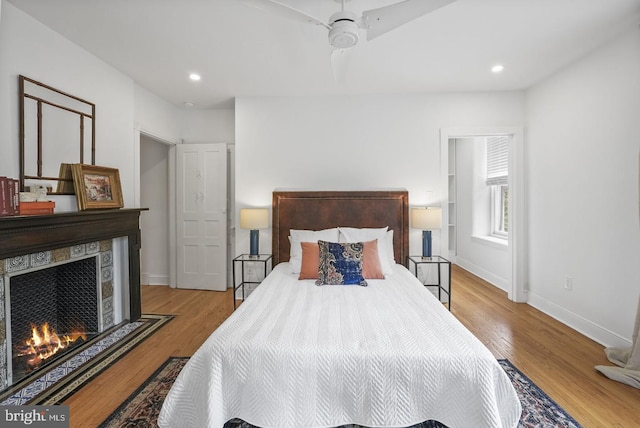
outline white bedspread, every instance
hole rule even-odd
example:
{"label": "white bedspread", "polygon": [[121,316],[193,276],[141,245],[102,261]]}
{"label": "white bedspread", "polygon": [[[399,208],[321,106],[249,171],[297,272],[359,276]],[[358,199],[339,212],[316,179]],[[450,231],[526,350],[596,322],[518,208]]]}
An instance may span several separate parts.
{"label": "white bedspread", "polygon": [[349,423],[372,427],[402,427],[433,419],[453,428],[493,428],[517,426],[521,412],[520,403],[510,381],[489,350],[459,322],[402,265],[395,265],[393,274],[382,280],[368,280],[369,286],[316,286],[313,280],[299,281],[285,263],[280,263],[252,294],[208,339],[189,361],[176,381],[164,403],[159,419],[159,427],[222,427],[227,420],[238,417],[258,427],[334,427]]}

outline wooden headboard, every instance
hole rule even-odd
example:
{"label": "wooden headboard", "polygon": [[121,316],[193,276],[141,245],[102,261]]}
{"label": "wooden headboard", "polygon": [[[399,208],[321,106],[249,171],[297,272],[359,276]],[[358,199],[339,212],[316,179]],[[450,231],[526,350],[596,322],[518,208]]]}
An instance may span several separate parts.
{"label": "wooden headboard", "polygon": [[335,227],[377,228],[388,226],[394,233],[394,255],[397,263],[404,264],[409,252],[408,191],[273,191],[272,214],[272,242],[273,264],[288,261],[290,250],[289,233],[290,229],[318,230]]}

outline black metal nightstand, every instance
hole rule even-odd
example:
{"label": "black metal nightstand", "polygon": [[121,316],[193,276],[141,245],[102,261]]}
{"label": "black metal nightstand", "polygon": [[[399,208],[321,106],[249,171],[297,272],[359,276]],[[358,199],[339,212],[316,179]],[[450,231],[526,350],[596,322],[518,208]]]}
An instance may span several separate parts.
{"label": "black metal nightstand", "polygon": [[[438,287],[438,299],[447,306],[450,311],[451,309],[451,262],[448,260],[440,256],[435,255],[430,257],[414,256],[407,256],[407,268],[414,273],[414,274],[418,279],[418,266],[421,264],[437,264],[437,283],[431,284],[424,284],[425,287]],[[444,266],[448,273],[448,281],[446,288],[442,281],[442,267]],[[443,302],[442,297],[443,292],[447,296],[447,300]]]}
{"label": "black metal nightstand", "polygon": [[[247,254],[242,254],[233,259],[233,297],[234,311],[237,307],[236,298],[236,293],[238,289],[242,288],[242,302],[245,298],[245,286],[250,284],[257,285],[262,282],[251,278],[247,279],[248,274],[252,274],[257,276],[257,272],[245,266],[251,266],[255,268],[254,265],[261,264],[263,265],[263,280],[272,269],[272,255],[268,254],[251,255]],[[240,283],[238,283],[237,267],[238,263],[240,267],[239,277]]]}

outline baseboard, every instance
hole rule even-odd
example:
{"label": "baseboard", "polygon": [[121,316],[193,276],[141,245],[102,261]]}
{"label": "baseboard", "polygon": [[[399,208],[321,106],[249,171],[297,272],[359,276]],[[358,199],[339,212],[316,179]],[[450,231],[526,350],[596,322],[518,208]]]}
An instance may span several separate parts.
{"label": "baseboard", "polygon": [[540,296],[529,290],[528,295],[528,304],[577,331],[587,337],[606,347],[629,347],[632,345],[631,341],[566,309]]}
{"label": "baseboard", "polygon": [[506,280],[478,266],[457,255],[455,264],[459,266],[493,285],[502,290],[508,293],[508,284]]}
{"label": "baseboard", "polygon": [[141,284],[146,285],[169,285],[169,279],[168,275],[164,274],[141,273]]}
{"label": "baseboard", "polygon": [[[575,330],[585,336],[606,347],[629,347],[633,344],[631,341],[560,306],[528,290],[527,293],[527,303],[531,306]],[[502,278],[498,277],[458,256],[456,260],[457,265],[497,287],[507,292],[507,286]]]}

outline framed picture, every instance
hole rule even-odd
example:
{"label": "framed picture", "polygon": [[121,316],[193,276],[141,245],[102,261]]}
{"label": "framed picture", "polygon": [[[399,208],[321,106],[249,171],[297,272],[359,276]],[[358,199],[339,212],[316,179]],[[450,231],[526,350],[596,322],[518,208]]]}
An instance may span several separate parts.
{"label": "framed picture", "polygon": [[61,162],[59,172],[59,178],[57,186],[56,193],[61,194],[67,194],[71,195],[75,194],[74,184],[73,180],[72,169],[72,164],[62,163]]}
{"label": "framed picture", "polygon": [[72,172],[78,207],[79,210],[123,208],[123,202],[119,171],[118,169],[85,164],[72,164]]}

